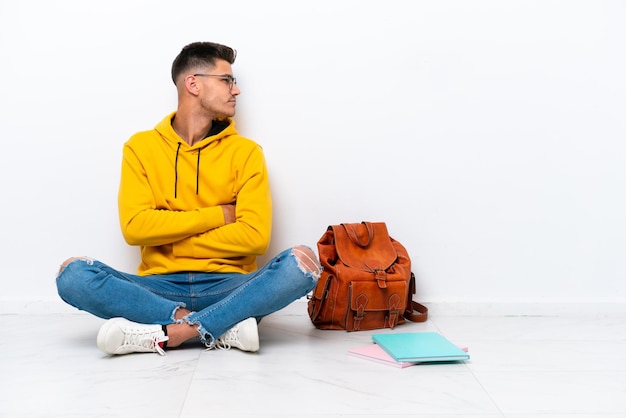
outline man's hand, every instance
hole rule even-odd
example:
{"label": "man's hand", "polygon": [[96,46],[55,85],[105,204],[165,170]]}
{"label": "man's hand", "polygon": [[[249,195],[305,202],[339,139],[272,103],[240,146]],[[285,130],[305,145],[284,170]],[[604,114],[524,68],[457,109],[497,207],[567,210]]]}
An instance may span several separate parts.
{"label": "man's hand", "polygon": [[229,204],[227,205],[221,205],[221,207],[223,211],[225,224],[230,224],[235,222],[236,221],[235,204]]}

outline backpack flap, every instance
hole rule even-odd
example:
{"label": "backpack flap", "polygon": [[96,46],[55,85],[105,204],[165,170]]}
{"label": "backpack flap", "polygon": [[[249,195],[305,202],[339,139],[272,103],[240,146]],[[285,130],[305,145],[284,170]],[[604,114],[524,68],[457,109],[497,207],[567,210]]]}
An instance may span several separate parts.
{"label": "backpack flap", "polygon": [[366,272],[373,273],[381,288],[386,287],[386,270],[396,262],[398,254],[389,236],[385,223],[379,222],[361,222],[363,223],[344,224],[332,226],[337,255],[341,262],[350,268]]}

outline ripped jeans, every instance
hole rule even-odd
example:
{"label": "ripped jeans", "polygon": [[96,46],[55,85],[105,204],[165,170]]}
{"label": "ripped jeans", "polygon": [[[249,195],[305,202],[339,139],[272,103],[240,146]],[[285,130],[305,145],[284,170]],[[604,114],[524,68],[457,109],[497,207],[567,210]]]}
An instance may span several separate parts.
{"label": "ripped jeans", "polygon": [[248,274],[228,273],[185,272],[148,276],[141,276],[120,272],[99,261],[86,258],[77,258],[65,266],[56,277],[59,296],[70,305],[105,319],[120,317],[139,323],[168,325],[182,321],[173,318],[178,308],[187,308],[192,312],[183,319],[190,324],[197,325],[201,341],[208,346],[214,345],[217,338],[239,322],[253,316],[259,321],[265,316],[283,308],[312,290],[319,277],[321,268],[316,260],[312,262],[316,269],[310,269],[311,261],[308,255],[308,266],[303,264],[297,254],[299,246],[282,252],[257,271]]}

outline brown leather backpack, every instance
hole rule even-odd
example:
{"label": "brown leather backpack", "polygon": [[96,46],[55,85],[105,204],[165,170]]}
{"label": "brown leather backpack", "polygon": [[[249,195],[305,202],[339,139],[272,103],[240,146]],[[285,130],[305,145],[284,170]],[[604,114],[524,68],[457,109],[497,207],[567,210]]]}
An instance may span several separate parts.
{"label": "brown leather backpack", "polygon": [[323,267],[321,276],[308,301],[308,314],[316,328],[352,331],[392,328],[408,320],[416,322],[423,322],[427,320],[428,310],[425,306],[412,300],[415,289],[415,278],[411,270],[411,261],[405,248],[397,241],[390,237],[385,222],[363,222],[331,225],[317,243],[320,260]]}

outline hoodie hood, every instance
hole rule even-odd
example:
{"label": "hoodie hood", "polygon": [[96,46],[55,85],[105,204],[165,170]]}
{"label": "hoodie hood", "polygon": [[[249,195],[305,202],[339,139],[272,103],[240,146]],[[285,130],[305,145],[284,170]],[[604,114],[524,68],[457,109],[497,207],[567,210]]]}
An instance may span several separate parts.
{"label": "hoodie hood", "polygon": [[177,112],[172,112],[156,125],[155,130],[167,141],[172,143],[176,148],[180,142],[182,147],[186,150],[191,151],[205,147],[214,141],[218,141],[232,135],[237,135],[237,131],[235,127],[235,123],[233,119],[229,118],[218,120],[214,120],[211,128],[203,140],[199,141],[195,144],[193,146],[186,143],[176,132],[172,126],[172,122]]}

